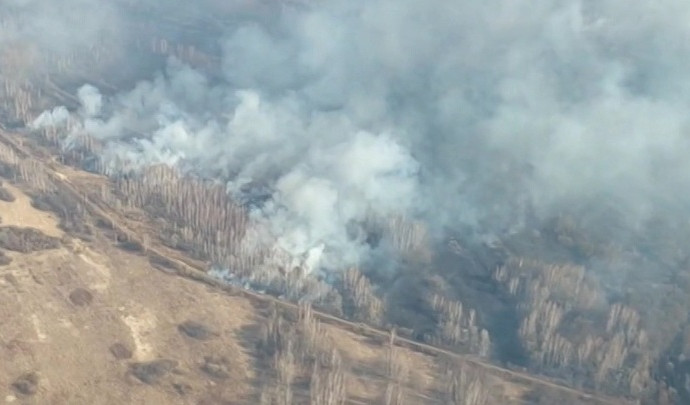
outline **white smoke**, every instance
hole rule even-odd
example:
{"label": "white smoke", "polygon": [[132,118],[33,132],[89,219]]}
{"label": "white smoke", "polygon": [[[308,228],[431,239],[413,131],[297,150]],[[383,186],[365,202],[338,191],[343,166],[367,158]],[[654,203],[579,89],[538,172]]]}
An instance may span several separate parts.
{"label": "white smoke", "polygon": [[29,127],[33,129],[37,129],[55,127],[59,128],[66,126],[71,117],[69,112],[66,107],[62,106],[58,106],[51,110],[45,111],[39,115],[36,119],[30,123]]}
{"label": "white smoke", "polygon": [[[196,173],[225,173],[229,178],[228,191],[241,198],[242,188],[252,182],[261,182],[272,190],[271,200],[252,213],[256,221],[263,222],[278,246],[300,260],[307,269],[341,267],[358,263],[367,253],[363,238],[347,234],[349,224],[363,221],[372,213],[383,215],[408,212],[414,205],[417,192],[418,164],[390,132],[372,133],[357,127],[338,113],[322,113],[306,118],[301,100],[286,98],[266,102],[256,90],[210,89],[197,73],[173,61],[167,77],[141,84],[131,92],[109,100],[108,109],[115,112],[106,117],[98,117],[103,113],[102,96],[89,84],[78,91],[81,106],[69,131],[75,134],[83,131],[110,142],[105,148],[105,163],[119,164],[125,160],[128,168],[160,163],[183,167],[192,163]],[[189,110],[214,103],[208,99],[215,91],[229,98],[228,106],[205,114]],[[50,119],[55,113],[45,112],[33,123],[34,127],[63,124],[66,120]],[[124,141],[119,138],[133,132],[143,135]]]}
{"label": "white smoke", "polygon": [[223,48],[223,77],[220,84],[175,61],[153,79],[139,83],[133,90],[103,100],[92,88],[81,89],[83,127],[93,135],[110,142],[104,159],[126,159],[137,165],[166,163],[229,179],[228,190],[238,196],[255,183],[267,187],[272,195],[253,214],[265,222],[279,245],[317,267],[336,267],[361,261],[370,252],[361,235],[348,232],[349,227],[371,214],[421,216],[437,228],[467,224],[491,233],[519,227],[529,207],[540,217],[606,205],[614,207],[633,224],[656,215],[675,215],[661,205],[690,203],[683,190],[690,186],[688,111],[690,87],[690,7],[682,0],[652,2],[538,0],[527,5],[503,0],[471,1],[409,0],[324,0],[303,7],[281,6],[271,12],[234,22],[220,42]]}
{"label": "white smoke", "polygon": [[[0,4],[0,51],[4,51],[11,47],[19,48],[23,51],[29,51],[29,47],[38,54],[50,53],[53,57],[73,57],[76,53],[90,51],[99,41],[106,41],[113,45],[120,44],[126,32],[121,14],[113,1],[83,0],[67,0],[58,2],[50,0],[3,0]],[[24,69],[33,71],[41,66],[27,64]]]}

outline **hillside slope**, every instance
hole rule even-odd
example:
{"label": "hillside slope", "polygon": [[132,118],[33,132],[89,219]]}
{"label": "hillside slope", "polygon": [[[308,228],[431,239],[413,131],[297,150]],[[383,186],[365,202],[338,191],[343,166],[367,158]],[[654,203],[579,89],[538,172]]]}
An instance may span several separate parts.
{"label": "hillside slope", "polygon": [[[158,243],[154,222],[143,213],[124,212],[98,199],[97,184],[108,185],[107,178],[69,168],[46,156],[48,152],[21,135],[3,132],[0,156],[5,177],[3,188],[10,197],[0,203],[0,231],[5,231],[0,240],[5,263],[0,269],[0,318],[4,320],[0,335],[1,358],[0,385],[6,402],[71,404],[162,403],[269,403],[290,394],[290,403],[326,403],[314,390],[341,391],[346,403],[398,403],[395,398],[405,398],[405,403],[444,403],[454,391],[477,392],[479,401],[458,403],[551,403],[557,398],[562,403],[619,403],[613,399],[596,397],[550,382],[494,366],[379,331],[249,291],[222,286],[205,275],[202,263]],[[342,378],[324,388],[314,380],[318,363]],[[285,363],[291,371],[285,380]]]}

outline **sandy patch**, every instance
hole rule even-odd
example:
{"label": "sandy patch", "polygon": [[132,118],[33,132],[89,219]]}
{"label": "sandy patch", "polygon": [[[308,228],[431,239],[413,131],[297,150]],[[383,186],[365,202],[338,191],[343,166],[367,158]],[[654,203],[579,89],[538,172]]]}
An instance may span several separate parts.
{"label": "sandy patch", "polygon": [[60,237],[64,234],[59,228],[59,220],[53,214],[39,210],[31,206],[31,199],[24,193],[7,182],[3,182],[3,187],[13,194],[16,199],[14,202],[10,202],[0,201],[0,213],[2,213],[2,225],[6,226],[29,227],[37,229],[50,236],[56,237]]}
{"label": "sandy patch", "polygon": [[141,361],[151,360],[153,357],[153,347],[149,341],[149,337],[155,329],[157,321],[155,315],[146,310],[142,310],[138,316],[136,316],[129,314],[122,316],[122,321],[129,327],[135,345],[134,356],[135,359]]}
{"label": "sandy patch", "polygon": [[32,314],[31,317],[32,324],[34,328],[37,338],[39,342],[45,342],[48,338],[39,319],[37,314]]}
{"label": "sandy patch", "polygon": [[102,258],[86,247],[83,247],[77,256],[89,266],[89,272],[88,276],[92,279],[90,287],[97,291],[103,291],[107,289],[110,283],[111,277],[111,273],[109,267],[101,261]]}

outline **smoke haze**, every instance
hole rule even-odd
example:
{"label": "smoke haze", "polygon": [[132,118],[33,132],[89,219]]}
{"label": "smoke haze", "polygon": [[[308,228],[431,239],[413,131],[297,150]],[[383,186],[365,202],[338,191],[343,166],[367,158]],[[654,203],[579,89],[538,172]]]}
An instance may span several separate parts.
{"label": "smoke haze", "polygon": [[[213,77],[172,58],[161,72],[142,72],[141,81],[128,90],[107,96],[88,83],[77,92],[81,106],[68,117],[63,107],[44,113],[33,126],[70,123],[72,133],[84,131],[108,143],[103,160],[114,167],[139,167],[162,162],[199,175],[227,180],[229,192],[250,207],[254,219],[263,225],[278,244],[313,269],[339,268],[369,260],[388,248],[367,243],[366,221],[372,217],[402,216],[427,223],[435,235],[460,226],[486,238],[520,231],[526,222],[568,213],[580,222],[601,228],[607,238],[626,238],[605,229],[613,223],[641,231],[647,221],[659,218],[686,222],[690,181],[688,109],[690,86],[690,8],[685,1],[631,2],[612,0],[563,2],[543,0],[522,4],[500,0],[451,2],[436,0],[324,0],[300,3],[232,3],[240,12],[213,41],[221,50],[221,74]],[[72,0],[71,19],[52,19],[48,27],[36,22],[10,34],[43,44],[78,45],[108,25],[117,37],[117,23],[128,15],[114,11],[106,24],[100,11],[102,2]],[[53,1],[12,1],[2,7],[23,7],[48,16],[69,14],[53,11]],[[88,21],[86,31],[71,20]]]}
{"label": "smoke haze", "polygon": [[[64,2],[56,2],[44,0],[4,0],[0,5],[0,47],[4,54],[11,45],[19,45],[23,52],[30,53],[34,57],[48,52],[53,56],[71,56],[79,52],[89,52],[95,44],[106,40],[112,44],[122,44],[125,37],[123,27],[124,21],[119,11],[112,2],[100,2],[92,0],[71,0]],[[41,63],[37,60],[33,64],[24,68],[33,71],[40,71]],[[8,55],[3,55],[3,64],[7,62]]]}

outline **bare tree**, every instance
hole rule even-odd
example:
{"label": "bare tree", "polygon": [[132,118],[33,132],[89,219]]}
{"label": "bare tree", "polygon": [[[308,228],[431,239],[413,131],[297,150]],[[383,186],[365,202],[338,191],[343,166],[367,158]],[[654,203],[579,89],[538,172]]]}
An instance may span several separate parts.
{"label": "bare tree", "polygon": [[396,332],[393,328],[390,333],[387,348],[387,371],[388,379],[384,395],[383,402],[386,405],[400,405],[404,404],[404,398],[405,394],[404,386],[409,374],[409,370],[399,350],[395,344]]}
{"label": "bare tree", "polygon": [[335,349],[332,349],[330,355],[326,357],[324,366],[318,360],[314,363],[310,387],[310,399],[312,404],[317,405],[340,405],[345,403],[346,397],[344,372],[340,356]]}
{"label": "bare tree", "polygon": [[368,279],[355,268],[351,268],[344,273],[342,281],[343,300],[344,312],[355,320],[366,322],[370,324],[376,325],[380,324],[383,313],[383,305],[380,299],[374,293],[371,285]]}
{"label": "bare tree", "polygon": [[475,309],[466,310],[461,302],[450,300],[438,294],[434,294],[431,300],[431,304],[437,315],[437,327],[435,337],[436,342],[442,345],[462,348],[483,357],[489,356],[491,348],[491,342],[488,331],[478,327],[476,313]]}
{"label": "bare tree", "polygon": [[471,371],[469,367],[457,363],[450,360],[450,364],[446,372],[446,403],[450,405],[485,405],[489,404],[490,398],[490,394],[485,384],[483,374]]}
{"label": "bare tree", "polygon": [[520,302],[519,308],[522,318],[518,334],[523,345],[529,352],[533,365],[542,371],[557,372],[566,369],[585,377],[595,386],[636,395],[654,390],[651,373],[653,349],[650,345],[646,331],[642,328],[639,314],[632,308],[621,303],[615,303],[608,308],[608,313],[603,313],[604,322],[596,328],[578,329],[568,332],[570,323],[578,319],[577,312],[599,310],[607,306],[602,290],[581,266],[565,265],[553,265],[533,260],[512,259],[494,273],[494,279],[506,286],[508,291]]}
{"label": "bare tree", "polygon": [[286,339],[286,345],[274,355],[274,365],[277,375],[277,381],[275,401],[276,405],[291,405],[293,396],[292,387],[292,383],[295,376],[296,368],[296,363],[293,348],[294,345],[292,337],[291,338]]}

